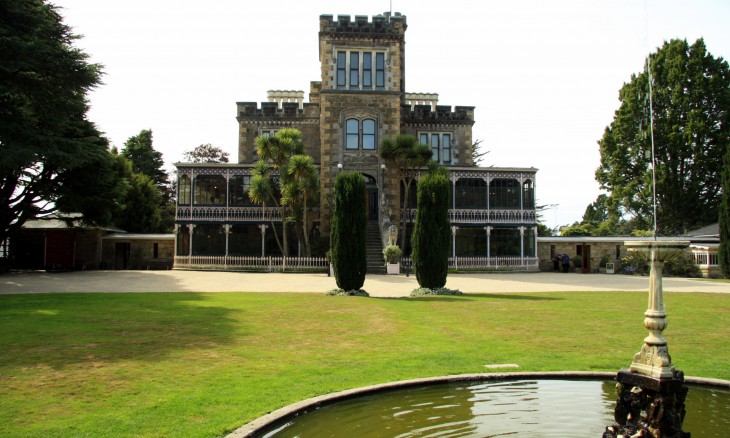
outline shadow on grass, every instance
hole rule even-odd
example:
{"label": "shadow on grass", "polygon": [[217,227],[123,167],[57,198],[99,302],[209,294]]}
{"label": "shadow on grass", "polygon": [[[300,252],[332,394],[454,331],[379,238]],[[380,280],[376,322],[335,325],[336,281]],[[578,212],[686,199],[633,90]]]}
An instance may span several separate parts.
{"label": "shadow on grass", "polygon": [[536,301],[559,301],[564,300],[564,298],[549,296],[535,296],[524,294],[498,294],[476,293],[466,293],[462,295],[424,295],[413,297],[383,297],[377,299],[390,300],[413,301],[474,301],[474,298],[483,298],[497,300],[513,300]]}
{"label": "shadow on grass", "polygon": [[232,313],[240,314],[243,310],[206,305],[204,295],[195,293],[151,293],[147,294],[129,293],[101,294],[82,293],[78,294],[47,294],[0,296],[0,352],[0,366],[44,366],[59,368],[79,363],[108,362],[127,360],[155,361],[166,357],[174,351],[209,347],[231,342],[235,333],[240,336],[241,322],[233,320]]}

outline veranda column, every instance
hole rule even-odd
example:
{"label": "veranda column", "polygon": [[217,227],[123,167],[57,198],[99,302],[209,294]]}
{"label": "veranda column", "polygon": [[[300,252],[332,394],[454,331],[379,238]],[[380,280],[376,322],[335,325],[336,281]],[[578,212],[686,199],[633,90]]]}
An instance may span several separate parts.
{"label": "veranda column", "polygon": [[491,235],[492,227],[490,226],[486,226],[488,227],[484,227],[484,228],[486,232],[487,244],[486,242],[487,250],[487,254],[486,252],[487,258],[487,266],[491,265],[490,264],[491,258]]}
{"label": "veranda column", "polygon": [[[178,237],[179,229],[179,224],[175,224],[174,227],[174,233],[175,237],[174,241],[173,260],[175,259],[175,258],[178,254],[178,243],[179,235]],[[174,261],[173,264],[174,266]]]}
{"label": "veranda column", "polygon": [[191,258],[193,254],[193,238],[194,230],[196,226],[195,224],[189,224],[188,228],[189,236],[189,247],[188,264],[192,263],[191,262]]}
{"label": "veranda column", "polygon": [[264,224],[258,225],[261,230],[261,258],[265,257],[265,238],[266,230],[268,226]]}
{"label": "veranda column", "polygon": [[537,238],[538,236],[538,227],[536,226],[534,227],[533,228],[533,242],[534,252],[533,257],[536,258],[538,257]]}
{"label": "veranda column", "polygon": [[227,259],[229,255],[229,236],[231,229],[231,225],[229,224],[224,224],[223,226],[225,237],[225,247],[224,266],[228,265],[227,264]]}
{"label": "veranda column", "polygon": [[521,265],[525,266],[523,265],[525,264],[524,259],[524,243],[525,227],[520,225],[519,230],[520,228],[520,232],[521,240],[520,238],[521,244],[520,246],[521,250]]}

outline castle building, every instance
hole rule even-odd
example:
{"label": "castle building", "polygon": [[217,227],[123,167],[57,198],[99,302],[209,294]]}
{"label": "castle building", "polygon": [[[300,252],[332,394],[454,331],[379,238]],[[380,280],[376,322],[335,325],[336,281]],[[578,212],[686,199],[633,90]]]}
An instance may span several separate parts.
{"label": "castle building", "polygon": [[[399,172],[380,157],[379,150],[383,139],[409,133],[431,147],[433,160],[449,169],[452,207],[449,212],[453,238],[452,263],[479,266],[512,266],[516,268],[537,269],[535,193],[536,168],[481,168],[473,165],[471,152],[474,106],[440,106],[438,94],[406,92],[405,49],[406,16],[397,13],[375,16],[320,16],[319,47],[321,78],[311,82],[307,101],[303,91],[269,90],[266,102],[237,102],[237,118],[239,130],[238,163],[204,164],[178,163],[178,201],[176,217],[176,268],[239,267],[270,256],[281,256],[271,226],[281,229],[282,219],[274,208],[265,209],[251,201],[248,192],[253,166],[257,160],[255,138],[273,134],[283,128],[295,128],[302,132],[306,153],[313,158],[319,169],[321,199],[309,235],[316,254],[323,255],[328,248],[329,224],[332,212],[328,202],[337,172],[344,170],[362,173],[366,181],[366,209],[369,222],[370,252],[381,252],[389,224],[398,224],[402,214],[410,225],[415,217],[415,195],[411,206],[401,212],[402,189]],[[297,233],[290,231],[289,258],[300,256]]]}

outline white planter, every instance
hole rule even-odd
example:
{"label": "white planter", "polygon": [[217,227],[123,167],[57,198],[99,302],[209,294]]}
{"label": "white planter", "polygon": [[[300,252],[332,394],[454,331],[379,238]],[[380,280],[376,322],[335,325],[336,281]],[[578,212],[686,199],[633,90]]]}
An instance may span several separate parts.
{"label": "white planter", "polygon": [[400,264],[398,263],[386,263],[386,268],[387,274],[392,275],[398,275],[400,272]]}
{"label": "white planter", "polygon": [[329,276],[334,276],[333,264],[329,264]]}

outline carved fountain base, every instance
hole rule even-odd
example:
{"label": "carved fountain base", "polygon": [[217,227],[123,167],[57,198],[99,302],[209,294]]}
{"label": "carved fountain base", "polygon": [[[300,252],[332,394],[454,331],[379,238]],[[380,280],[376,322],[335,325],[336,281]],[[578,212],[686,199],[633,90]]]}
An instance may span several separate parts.
{"label": "carved fountain base", "polygon": [[684,374],[680,371],[674,371],[673,377],[668,379],[657,379],[623,369],[617,375],[617,401],[614,417],[617,423],[606,428],[602,438],[634,437],[669,438],[690,438],[690,433],[682,431],[682,426],[686,412],[685,407],[685,399],[688,389],[684,382]]}

